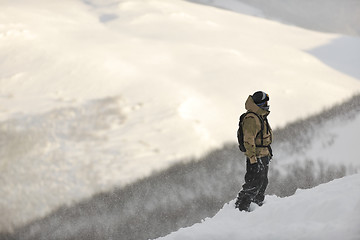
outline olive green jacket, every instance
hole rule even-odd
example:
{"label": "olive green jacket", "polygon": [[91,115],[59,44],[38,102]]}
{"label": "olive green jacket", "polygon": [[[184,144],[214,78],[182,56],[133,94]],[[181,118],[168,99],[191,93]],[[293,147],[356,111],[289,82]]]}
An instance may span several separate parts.
{"label": "olive green jacket", "polygon": [[[259,133],[261,130],[261,123],[259,119],[255,114],[249,113],[245,117],[242,123],[243,132],[244,136],[244,145],[246,149],[245,155],[250,159],[250,163],[252,164],[257,162],[257,158],[259,158],[272,155],[267,147],[257,147],[257,145],[261,145],[261,134]],[[249,96],[245,104],[245,107],[248,112],[253,112],[262,118],[264,123],[263,136],[263,146],[269,146],[272,142],[272,132],[271,128],[266,119],[270,112],[261,108],[255,104],[251,96]]]}

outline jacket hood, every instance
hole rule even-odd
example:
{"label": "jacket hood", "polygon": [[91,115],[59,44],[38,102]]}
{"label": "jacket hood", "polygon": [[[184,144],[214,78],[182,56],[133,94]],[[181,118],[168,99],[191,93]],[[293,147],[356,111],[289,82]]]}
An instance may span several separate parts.
{"label": "jacket hood", "polygon": [[257,114],[262,116],[266,116],[269,115],[270,111],[265,110],[256,105],[253,100],[251,96],[252,95],[250,95],[247,100],[245,104],[245,107],[247,111],[255,112]]}

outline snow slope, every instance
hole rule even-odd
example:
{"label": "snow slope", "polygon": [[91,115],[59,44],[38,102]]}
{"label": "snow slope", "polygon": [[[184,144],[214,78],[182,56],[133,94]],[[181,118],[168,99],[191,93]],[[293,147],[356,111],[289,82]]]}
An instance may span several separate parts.
{"label": "snow slope", "polygon": [[[248,95],[259,89],[267,91],[271,97],[271,121],[274,127],[281,126],[300,117],[304,117],[345,99],[360,90],[360,81],[356,76],[347,74],[341,61],[333,53],[339,51],[332,44],[348,38],[340,35],[319,33],[270,21],[178,0],[113,1],[45,1],[35,0],[5,1],[1,0],[0,23],[0,150],[0,209],[5,217],[0,219],[0,229],[7,229],[48,213],[59,205],[71,203],[116,186],[122,186],[188,157],[201,155],[213,148],[233,140],[238,116]],[[357,72],[359,55],[353,48],[359,49],[360,39],[354,38],[346,47],[353,62],[345,68]],[[318,48],[327,53],[324,57],[338,68],[332,68],[315,55]]]}
{"label": "snow slope", "polygon": [[227,204],[219,211],[217,215],[210,219],[205,219],[204,222],[196,224],[191,227],[182,229],[165,237],[158,239],[171,240],[193,239],[200,240],[255,239],[280,240],[284,239],[313,240],[330,240],[334,239],[355,240],[360,238],[360,231],[358,227],[360,223],[360,193],[358,190],[360,186],[360,174],[356,174],[324,184],[312,189],[304,190],[299,190],[292,196],[284,198],[280,198],[273,196],[266,196],[265,203],[261,208],[256,205],[251,205],[253,211],[249,213],[241,212],[234,209],[234,201]]}
{"label": "snow slope", "polygon": [[356,146],[357,141],[357,137],[360,133],[360,94],[351,98],[343,103],[326,110],[320,114],[303,120],[299,119],[297,122],[287,125],[284,129],[279,129],[275,132],[277,141],[273,142],[273,148],[276,153],[275,160],[277,166],[280,166],[285,170],[296,162],[300,163],[308,160],[341,166],[347,166],[354,171],[360,170],[360,164],[358,160],[358,154]]}
{"label": "snow slope", "polygon": [[[56,209],[42,218],[33,220],[24,226],[17,227],[11,236],[15,239],[85,239],[117,239],[139,240],[164,236],[183,227],[192,225],[199,222],[205,218],[214,216],[222,207],[226,203],[235,198],[244,180],[245,168],[245,161],[237,146],[236,142],[226,143],[222,148],[212,150],[199,159],[195,159],[188,163],[177,164],[169,168],[122,188],[115,188],[100,193],[76,203]],[[293,195],[298,188],[307,189],[360,171],[357,149],[353,147],[358,135],[360,100],[360,94],[339,105],[335,106],[320,114],[288,125],[283,129],[274,130],[274,138],[278,140],[273,145],[275,156],[271,163],[267,194],[283,197]]]}
{"label": "snow slope", "polygon": [[[360,27],[359,23],[360,19],[360,2],[355,0],[344,0],[340,1],[336,0],[322,0],[304,1],[290,0],[286,1],[278,0],[199,0],[187,0],[192,2],[196,2],[226,9],[232,11],[274,20],[301,27],[318,31],[337,33],[346,35],[359,36],[360,34]],[[333,13],[336,12],[336,17]]]}

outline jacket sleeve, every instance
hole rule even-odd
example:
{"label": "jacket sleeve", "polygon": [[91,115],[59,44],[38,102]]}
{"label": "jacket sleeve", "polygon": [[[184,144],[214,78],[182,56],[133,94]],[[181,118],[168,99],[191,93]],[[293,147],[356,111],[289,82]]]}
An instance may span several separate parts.
{"label": "jacket sleeve", "polygon": [[244,143],[244,145],[246,150],[245,154],[250,160],[252,164],[257,162],[256,157],[256,145],[255,141],[257,133],[261,130],[257,125],[257,123],[255,117],[250,115],[245,118],[243,122]]}

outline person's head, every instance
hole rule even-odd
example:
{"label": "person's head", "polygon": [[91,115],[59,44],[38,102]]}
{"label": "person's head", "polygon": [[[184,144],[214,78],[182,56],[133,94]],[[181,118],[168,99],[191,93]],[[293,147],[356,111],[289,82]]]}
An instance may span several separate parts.
{"label": "person's head", "polygon": [[255,104],[261,108],[265,110],[269,110],[269,106],[268,103],[269,99],[269,95],[262,91],[256,91],[252,96],[252,98]]}

